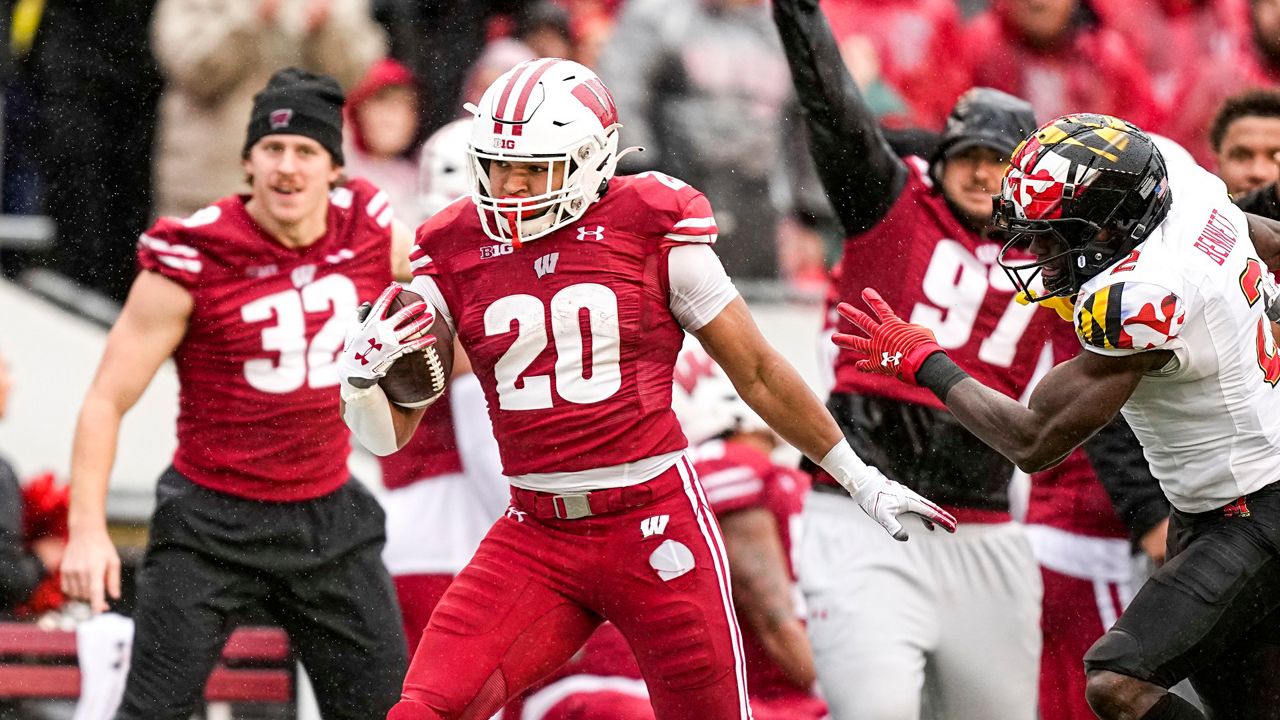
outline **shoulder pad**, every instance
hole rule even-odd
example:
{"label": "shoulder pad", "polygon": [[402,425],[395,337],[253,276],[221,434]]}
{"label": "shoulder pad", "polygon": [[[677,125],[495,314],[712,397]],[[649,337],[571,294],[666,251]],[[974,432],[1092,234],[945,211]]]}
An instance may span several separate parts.
{"label": "shoulder pad", "polygon": [[1172,291],[1160,285],[1146,282],[1118,282],[1099,288],[1076,305],[1075,324],[1077,336],[1086,348],[1103,354],[1122,355],[1163,348],[1178,337],[1185,321],[1185,311],[1181,299]]}
{"label": "shoulder pad", "polygon": [[163,216],[149,229],[140,235],[137,244],[137,257],[139,265],[142,269],[156,272],[185,287],[195,284],[205,268],[206,260],[200,246],[204,233],[186,231],[190,228],[212,225],[221,218],[221,208],[217,205],[211,205],[184,219]]}
{"label": "shoulder pad", "polygon": [[330,191],[329,198],[331,204],[342,210],[355,210],[364,214],[380,228],[388,228],[395,216],[387,193],[363,178],[349,178],[345,184]]}
{"label": "shoulder pad", "polygon": [[631,188],[652,219],[655,233],[662,234],[666,240],[674,242],[714,244],[718,231],[710,203],[703,193],[681,180],[657,171],[648,171],[632,177]]}

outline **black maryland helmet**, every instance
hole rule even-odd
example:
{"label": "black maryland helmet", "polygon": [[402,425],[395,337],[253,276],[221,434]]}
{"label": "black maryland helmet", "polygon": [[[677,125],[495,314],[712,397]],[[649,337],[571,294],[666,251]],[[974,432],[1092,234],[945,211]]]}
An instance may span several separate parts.
{"label": "black maryland helmet", "polygon": [[947,158],[972,147],[990,147],[1005,157],[1011,157],[1018,144],[1032,132],[1036,124],[1032,106],[1026,101],[1001,91],[985,87],[974,87],[965,92],[954,105],[939,143],[930,157],[930,172],[936,184],[940,176],[940,167]]}
{"label": "black maryland helmet", "polygon": [[[1020,291],[1029,291],[1029,284],[1040,274],[1045,292],[1027,295],[1040,299],[1074,295],[1082,285],[1145,240],[1167,215],[1172,201],[1164,159],[1150,137],[1134,125],[1114,117],[1096,114],[1077,114],[1060,117],[1040,127],[1016,149],[1002,183],[1001,194],[996,198],[992,222],[996,233],[1007,240],[998,260]],[[1036,255],[1034,261],[1026,261],[1028,250]]]}

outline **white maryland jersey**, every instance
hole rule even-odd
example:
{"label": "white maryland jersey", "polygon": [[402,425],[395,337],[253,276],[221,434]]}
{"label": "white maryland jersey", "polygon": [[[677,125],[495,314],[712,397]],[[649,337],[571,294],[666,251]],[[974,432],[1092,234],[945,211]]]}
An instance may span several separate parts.
{"label": "white maryland jersey", "polygon": [[1230,202],[1222,181],[1188,160],[1172,154],[1166,157],[1173,205],[1166,219],[1145,242],[1082,287],[1074,313],[1076,332],[1087,351],[1116,356],[1158,349],[1172,351],[1176,357],[1167,366],[1144,377],[1122,411],[1140,440],[1153,472],[1173,506],[1186,513],[1212,510],[1280,479],[1280,362],[1261,301],[1261,282],[1266,271],[1250,239],[1244,214]]}

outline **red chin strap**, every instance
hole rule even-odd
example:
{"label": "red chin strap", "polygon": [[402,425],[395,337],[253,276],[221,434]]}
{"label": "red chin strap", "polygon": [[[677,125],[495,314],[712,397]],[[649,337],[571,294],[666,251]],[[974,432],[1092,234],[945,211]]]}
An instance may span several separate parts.
{"label": "red chin strap", "polygon": [[[520,227],[519,220],[534,218],[535,211],[531,210],[525,210],[523,211],[513,211],[502,213],[501,214],[508,224],[511,231],[513,247],[517,249],[522,248],[522,242],[520,236]],[[519,196],[509,195],[502,198],[503,200],[512,199],[518,200],[523,199]]]}

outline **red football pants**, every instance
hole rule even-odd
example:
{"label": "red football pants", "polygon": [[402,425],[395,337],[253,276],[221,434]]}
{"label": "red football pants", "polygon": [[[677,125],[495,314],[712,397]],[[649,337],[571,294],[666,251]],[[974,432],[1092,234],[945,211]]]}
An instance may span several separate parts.
{"label": "red football pants", "polygon": [[405,635],[410,655],[413,653],[432,613],[455,577],[451,574],[416,574],[393,576],[396,594],[400,606]]}
{"label": "red football pants", "polygon": [[1096,717],[1085,700],[1084,654],[1120,615],[1124,608],[1120,586],[1116,582],[1072,577],[1041,567],[1044,591],[1041,620],[1043,640],[1040,680],[1040,720],[1092,720]]}
{"label": "red football pants", "polygon": [[405,680],[401,702],[389,713],[388,720],[482,720],[490,717],[512,696],[558,668],[582,645],[604,617],[614,623],[630,643],[647,684],[656,717],[662,720],[721,720],[750,718],[740,637],[731,600],[727,561],[718,527],[690,465],[682,458],[674,467],[649,482],[654,494],[645,506],[576,520],[538,519],[531,514],[510,512],[492,527],[470,563],[451,584],[423,634]]}

